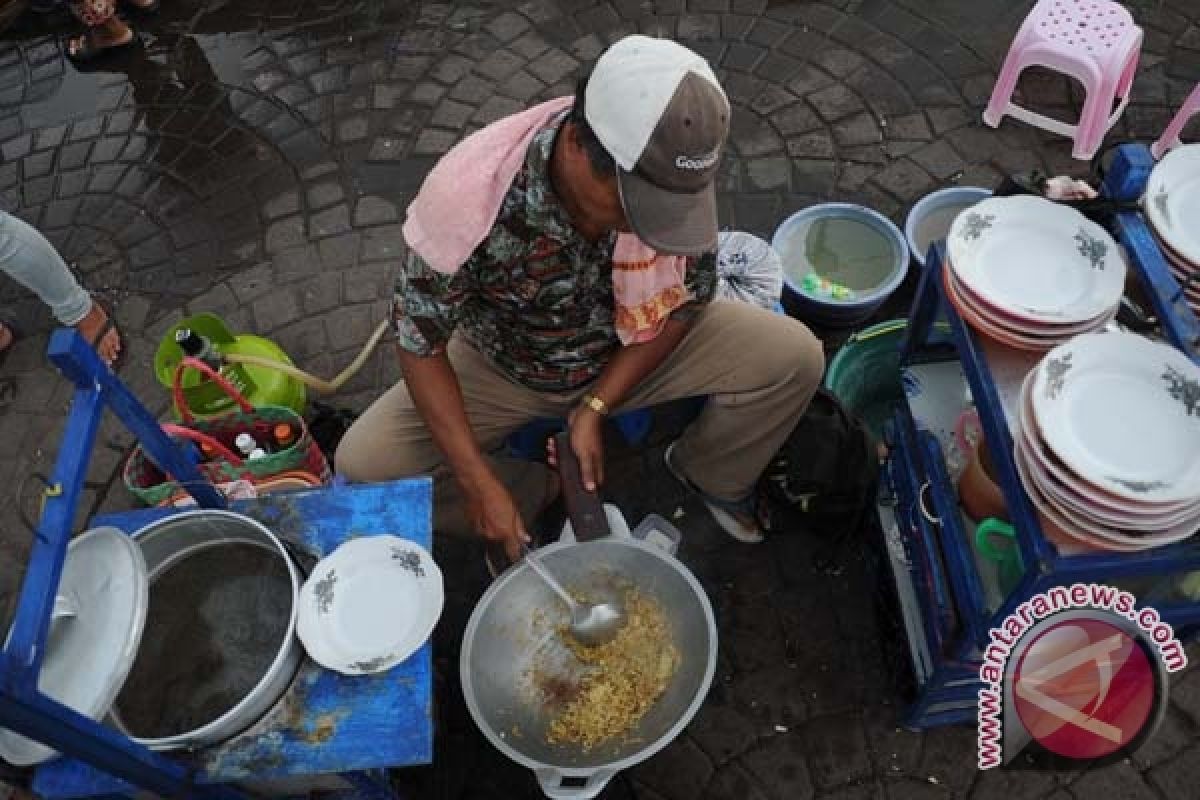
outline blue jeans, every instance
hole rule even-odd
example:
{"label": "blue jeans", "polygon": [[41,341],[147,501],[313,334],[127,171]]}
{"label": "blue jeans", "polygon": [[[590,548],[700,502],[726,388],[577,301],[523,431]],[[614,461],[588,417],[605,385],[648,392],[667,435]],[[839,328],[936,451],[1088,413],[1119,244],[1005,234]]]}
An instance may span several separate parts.
{"label": "blue jeans", "polygon": [[50,242],[35,229],[18,218],[0,210],[0,270],[36,294],[51,310],[56,319],[64,326],[75,326],[86,316],[92,305],[91,297],[74,278],[66,264]]}

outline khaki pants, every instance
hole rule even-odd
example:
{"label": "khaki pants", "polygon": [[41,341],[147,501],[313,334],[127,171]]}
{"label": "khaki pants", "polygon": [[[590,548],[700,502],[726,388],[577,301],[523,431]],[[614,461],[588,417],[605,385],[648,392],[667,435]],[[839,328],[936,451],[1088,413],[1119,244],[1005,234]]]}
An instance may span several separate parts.
{"label": "khaki pants", "polygon": [[[718,499],[736,501],[745,498],[806,409],[822,378],[824,366],[822,345],[806,327],[796,320],[741,303],[716,301],[699,313],[690,331],[659,368],[644,380],[617,410],[629,410],[694,396],[711,396],[704,410],[678,441],[672,461],[701,490]],[[402,381],[373,403],[345,434],[336,454],[337,471],[352,481],[379,481],[430,473],[435,475],[435,531],[456,535],[470,535],[459,489],[442,465],[442,458]],[[512,382],[461,337],[452,339],[447,354],[457,374],[471,425],[484,453],[498,450],[508,435],[536,417],[565,417],[587,388],[565,393],[542,393]],[[512,492],[528,524],[548,499],[549,472],[545,464],[498,457],[491,460],[498,476]]]}

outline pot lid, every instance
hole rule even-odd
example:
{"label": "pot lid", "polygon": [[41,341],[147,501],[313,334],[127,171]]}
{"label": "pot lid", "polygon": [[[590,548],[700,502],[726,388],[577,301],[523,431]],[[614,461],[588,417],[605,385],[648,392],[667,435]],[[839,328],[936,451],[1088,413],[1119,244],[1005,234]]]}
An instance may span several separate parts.
{"label": "pot lid", "polygon": [[[140,643],[148,608],[148,578],[144,556],[135,540],[116,528],[107,527],[88,530],[69,544],[52,616],[38,687],[43,694],[97,721],[108,712],[133,665]],[[32,766],[56,756],[55,750],[0,727],[0,757],[17,766]]]}

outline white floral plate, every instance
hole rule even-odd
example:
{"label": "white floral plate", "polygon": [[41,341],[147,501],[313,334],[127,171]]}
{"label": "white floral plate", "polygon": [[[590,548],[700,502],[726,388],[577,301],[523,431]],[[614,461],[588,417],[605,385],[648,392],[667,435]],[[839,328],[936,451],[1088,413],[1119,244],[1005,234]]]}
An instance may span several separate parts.
{"label": "white floral plate", "polygon": [[423,547],[393,535],[376,535],[354,539],[344,543],[316,565],[302,589],[296,630],[310,657],[323,666],[347,675],[360,675],[385,671],[404,661],[428,639],[442,612],[444,601],[442,573],[431,556]]}
{"label": "white floral plate", "polygon": [[1032,389],[1035,372],[1031,372],[1023,382],[1018,410],[1019,436],[1031,458],[1030,465],[1045,490],[1058,503],[1085,514],[1101,523],[1123,529],[1154,532],[1166,530],[1190,520],[1200,519],[1200,501],[1174,504],[1149,504],[1117,497],[1083,480],[1058,461],[1043,443],[1033,418],[1032,403]]}
{"label": "white floral plate", "polygon": [[1083,479],[1115,495],[1135,501],[1160,504],[1189,502],[1200,499],[1200,370],[1180,352],[1132,333],[1083,334],[1049,352],[1038,368],[1033,387],[1034,420],[1044,442],[1062,462]]}
{"label": "white floral plate", "polygon": [[1094,319],[1117,306],[1124,289],[1126,268],[1116,243],[1106,231],[1075,210],[1038,197],[1018,196],[986,199],[955,218],[948,240],[950,265],[961,282],[975,294],[1007,313],[1031,322],[1067,325]]}
{"label": "white floral plate", "polygon": [[1151,173],[1143,200],[1143,208],[1154,231],[1180,256],[1190,262],[1200,265],[1200,229],[1196,226],[1200,216],[1200,143],[1178,147],[1166,155],[1155,167]]}
{"label": "white floral plate", "polygon": [[1198,528],[1195,524],[1181,526],[1162,533],[1137,535],[1132,535],[1100,523],[1066,508],[1055,502],[1044,486],[1040,483],[1024,440],[1018,440],[1014,455],[1019,475],[1035,508],[1050,519],[1065,533],[1090,546],[1124,552],[1133,552],[1173,544],[1193,536]]}

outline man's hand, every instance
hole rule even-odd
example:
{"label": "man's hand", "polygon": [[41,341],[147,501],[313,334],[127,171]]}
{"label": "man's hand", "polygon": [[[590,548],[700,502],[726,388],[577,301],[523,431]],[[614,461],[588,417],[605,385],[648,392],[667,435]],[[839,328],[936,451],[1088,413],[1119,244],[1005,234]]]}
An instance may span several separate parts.
{"label": "man's hand", "polygon": [[568,417],[570,439],[572,448],[580,464],[582,481],[585,489],[590,492],[598,491],[604,480],[603,418],[591,409],[584,407],[576,407]]}
{"label": "man's hand", "polygon": [[510,560],[516,561],[521,557],[521,543],[528,544],[530,539],[526,532],[520,511],[507,487],[493,477],[470,489],[465,489],[468,517],[478,533],[487,539],[502,543]]}
{"label": "man's hand", "polygon": [[[581,480],[586,491],[593,492],[597,491],[604,481],[603,418],[587,407],[577,407],[568,415],[568,430],[572,449],[580,464]],[[558,464],[555,437],[550,437],[547,441],[547,456],[549,464],[556,468]]]}

